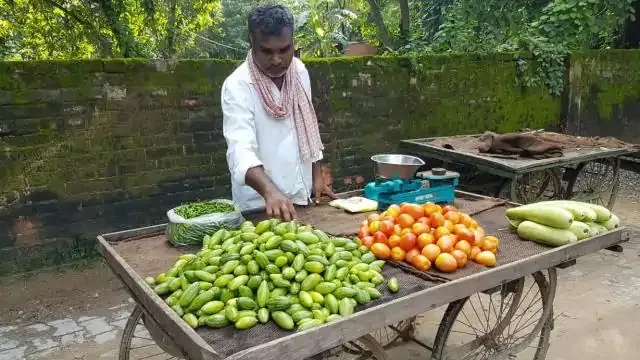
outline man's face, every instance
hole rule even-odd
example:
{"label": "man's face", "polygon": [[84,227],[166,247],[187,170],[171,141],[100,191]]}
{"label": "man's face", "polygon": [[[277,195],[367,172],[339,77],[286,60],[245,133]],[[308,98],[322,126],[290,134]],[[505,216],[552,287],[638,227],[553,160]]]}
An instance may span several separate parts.
{"label": "man's face", "polygon": [[294,55],[294,46],[293,42],[292,29],[288,28],[284,28],[279,36],[266,36],[261,34],[260,31],[255,31],[251,37],[251,42],[254,60],[261,71],[268,76],[272,78],[278,78],[283,76],[290,65]]}

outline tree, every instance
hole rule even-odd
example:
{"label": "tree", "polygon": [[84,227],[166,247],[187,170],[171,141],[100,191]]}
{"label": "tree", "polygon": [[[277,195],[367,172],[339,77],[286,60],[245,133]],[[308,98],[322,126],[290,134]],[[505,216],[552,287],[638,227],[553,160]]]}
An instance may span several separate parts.
{"label": "tree", "polygon": [[305,57],[324,57],[339,54],[346,46],[349,41],[354,39],[357,33],[354,28],[358,23],[358,16],[352,6],[362,5],[362,1],[334,0],[311,0],[306,3],[293,7],[296,18],[296,45]]}
{"label": "tree", "polygon": [[[529,50],[542,54],[559,54],[586,48],[637,47],[640,42],[640,27],[634,16],[639,0],[389,0],[287,0],[283,3],[291,8],[296,19],[296,39],[305,56],[337,56],[349,41],[363,40],[383,48],[386,52],[413,54],[436,52],[473,52]],[[2,59],[20,59],[24,60],[66,58],[125,57],[167,58],[194,57],[244,58],[248,49],[247,16],[251,8],[273,0],[0,0],[0,55]]]}
{"label": "tree", "polygon": [[220,11],[220,0],[10,0],[0,1],[0,53],[4,59],[16,59],[27,60],[61,58],[130,57],[170,58],[180,56],[190,47],[194,46],[194,40],[197,32],[210,27],[215,27],[222,19],[217,15]]}

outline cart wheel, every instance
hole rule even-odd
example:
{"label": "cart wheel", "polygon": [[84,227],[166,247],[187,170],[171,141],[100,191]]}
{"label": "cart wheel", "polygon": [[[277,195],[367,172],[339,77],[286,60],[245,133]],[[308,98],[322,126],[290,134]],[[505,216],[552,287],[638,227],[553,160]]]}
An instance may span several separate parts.
{"label": "cart wheel", "polygon": [[606,207],[612,209],[617,197],[619,182],[619,178],[620,162],[619,158],[609,158],[584,163],[580,163],[574,171],[575,175],[569,178],[567,189],[567,198],[601,205]]}
{"label": "cart wheel", "polygon": [[[376,330],[376,333],[369,334],[385,349],[389,349],[403,342],[410,341],[413,337],[413,333],[415,329],[415,323],[416,317],[414,317],[400,322],[394,325]],[[343,346],[343,351],[355,355],[361,354],[361,349],[347,344]]]}
{"label": "cart wheel", "polygon": [[[124,329],[121,342],[119,356],[119,360],[154,359],[185,359],[186,355],[182,354],[172,342],[168,336],[161,331],[158,327],[152,330],[154,334],[153,336],[145,325],[144,313],[141,307],[136,305],[129,318]],[[161,343],[155,342],[157,338],[161,339]]]}
{"label": "cart wheel", "polygon": [[304,360],[364,360],[368,359],[385,360],[389,359],[389,358],[381,344],[371,335],[365,335],[365,336],[338,347],[331,349],[306,359]]}
{"label": "cart wheel", "polygon": [[556,284],[556,272],[554,267],[548,270],[548,281],[542,272],[536,272],[530,277],[515,280],[488,291],[476,294],[449,304],[438,330],[432,355],[432,360],[495,359],[526,359],[541,360],[545,359],[549,344],[549,338],[553,323],[552,310]]}
{"label": "cart wheel", "polygon": [[563,198],[563,191],[557,172],[551,169],[536,171],[523,174],[511,180],[505,180],[498,194],[498,197],[519,203],[524,204],[532,203],[546,200],[559,199]]}

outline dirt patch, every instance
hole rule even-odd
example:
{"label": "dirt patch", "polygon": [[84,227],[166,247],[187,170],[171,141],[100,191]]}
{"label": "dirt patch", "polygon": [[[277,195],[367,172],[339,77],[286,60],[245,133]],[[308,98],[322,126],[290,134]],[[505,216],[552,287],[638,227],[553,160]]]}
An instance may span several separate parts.
{"label": "dirt patch", "polygon": [[0,286],[3,290],[0,294],[0,306],[3,310],[0,314],[0,324],[9,324],[44,322],[56,319],[80,312],[87,312],[104,309],[126,302],[129,297],[122,283],[111,271],[101,259],[90,265],[67,266],[54,269],[0,279]]}

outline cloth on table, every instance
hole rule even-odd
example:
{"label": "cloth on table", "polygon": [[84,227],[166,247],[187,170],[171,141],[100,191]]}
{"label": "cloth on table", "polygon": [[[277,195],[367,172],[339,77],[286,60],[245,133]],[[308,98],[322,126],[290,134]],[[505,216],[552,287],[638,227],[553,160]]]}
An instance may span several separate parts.
{"label": "cloth on table", "polygon": [[482,153],[512,155],[536,159],[543,159],[561,157],[563,156],[563,149],[561,145],[552,142],[546,141],[538,137],[531,133],[519,133],[497,134],[490,132],[486,132],[478,138],[479,144],[478,151]]}

